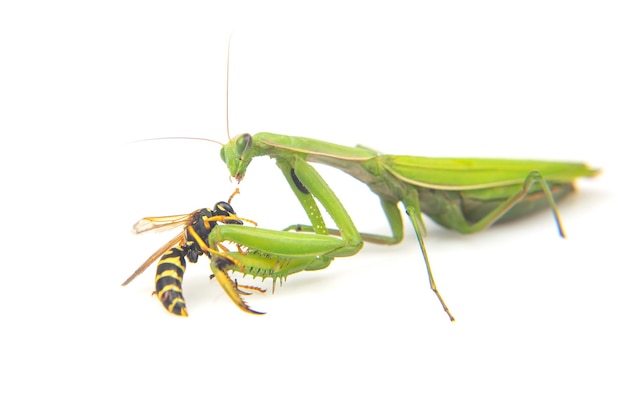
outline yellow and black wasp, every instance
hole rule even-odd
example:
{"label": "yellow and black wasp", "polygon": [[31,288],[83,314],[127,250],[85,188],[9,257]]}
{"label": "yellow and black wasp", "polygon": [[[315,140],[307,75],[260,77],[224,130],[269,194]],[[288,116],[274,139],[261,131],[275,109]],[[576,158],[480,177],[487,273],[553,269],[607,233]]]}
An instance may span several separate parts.
{"label": "yellow and black wasp", "polygon": [[154,292],[166,310],[176,315],[187,316],[186,304],[182,292],[182,281],[186,266],[185,257],[192,263],[197,262],[199,256],[205,254],[210,258],[214,255],[224,257],[232,266],[233,260],[227,255],[211,247],[207,244],[210,233],[218,223],[237,225],[242,225],[244,221],[255,223],[250,220],[239,218],[229,203],[230,202],[218,202],[213,209],[203,208],[188,214],[181,215],[143,218],[133,226],[133,233],[138,234],[150,231],[161,231],[183,226],[182,231],[148,258],[121,286],[126,285],[145,270],[160,257],[157,267]]}

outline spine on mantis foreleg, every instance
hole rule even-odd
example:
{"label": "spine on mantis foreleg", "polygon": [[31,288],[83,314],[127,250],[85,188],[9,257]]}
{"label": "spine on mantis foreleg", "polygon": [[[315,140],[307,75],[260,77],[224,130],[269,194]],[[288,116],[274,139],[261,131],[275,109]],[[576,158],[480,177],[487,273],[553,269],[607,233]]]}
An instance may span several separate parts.
{"label": "spine on mantis foreleg", "polygon": [[[237,271],[263,278],[273,278],[274,289],[276,280],[284,280],[287,275],[304,270],[325,268],[333,258],[313,256],[291,257],[272,255],[254,250],[246,252],[225,252],[213,257],[211,263],[212,277],[216,278],[220,285],[235,304],[243,311],[253,314],[265,314],[250,308],[242,296],[249,295],[239,287],[238,283],[228,275],[228,271]],[[249,289],[260,290],[259,288],[242,286]]]}
{"label": "spine on mantis foreleg", "polygon": [[223,257],[217,257],[216,261],[219,265],[219,269],[241,272],[245,275],[249,275],[263,280],[269,278],[273,279],[275,287],[276,280],[282,283],[290,275],[298,272],[325,269],[331,262],[333,258],[325,256],[304,256],[298,257],[280,256],[268,254],[257,250],[250,250],[244,253],[236,252],[228,252],[225,254],[239,262],[244,266],[243,271],[234,263]]}

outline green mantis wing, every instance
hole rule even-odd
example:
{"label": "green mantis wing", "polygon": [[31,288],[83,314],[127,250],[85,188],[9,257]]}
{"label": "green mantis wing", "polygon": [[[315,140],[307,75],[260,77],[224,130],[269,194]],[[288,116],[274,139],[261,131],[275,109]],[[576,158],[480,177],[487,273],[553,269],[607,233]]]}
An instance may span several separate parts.
{"label": "green mantis wing", "polygon": [[570,183],[578,177],[597,175],[598,170],[590,169],[586,164],[580,163],[545,161],[473,158],[433,158],[413,156],[390,156],[379,156],[381,162],[385,169],[397,178],[407,183],[433,189],[452,190],[473,190],[500,187],[517,184],[522,184],[529,173],[537,170],[547,181],[555,183]]}

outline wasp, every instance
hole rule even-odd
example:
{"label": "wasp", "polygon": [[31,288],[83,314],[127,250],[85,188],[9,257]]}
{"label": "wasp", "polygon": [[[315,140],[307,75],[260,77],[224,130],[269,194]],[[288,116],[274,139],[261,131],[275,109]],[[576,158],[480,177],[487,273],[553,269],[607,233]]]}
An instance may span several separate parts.
{"label": "wasp", "polygon": [[[140,220],[133,226],[132,233],[139,234],[150,231],[163,231],[179,227],[184,228],[181,232],[151,255],[121,286],[127,285],[159,258],[155,279],[155,289],[154,293],[167,311],[180,316],[188,316],[186,305],[182,292],[182,281],[186,266],[185,257],[189,262],[196,263],[199,257],[204,254],[210,259],[214,256],[223,258],[220,264],[224,263],[232,266],[240,263],[227,254],[228,249],[219,243],[214,249],[209,243],[209,236],[211,232],[219,223],[233,225],[242,225],[244,221],[257,225],[253,221],[238,217],[230,204],[231,199],[237,192],[226,202],[222,201],[215,204],[213,209],[205,208],[199,209],[189,214],[157,217],[147,217]],[[236,291],[243,293],[235,283],[228,284]],[[257,287],[244,287],[259,290]],[[238,251],[242,250],[238,245]]]}

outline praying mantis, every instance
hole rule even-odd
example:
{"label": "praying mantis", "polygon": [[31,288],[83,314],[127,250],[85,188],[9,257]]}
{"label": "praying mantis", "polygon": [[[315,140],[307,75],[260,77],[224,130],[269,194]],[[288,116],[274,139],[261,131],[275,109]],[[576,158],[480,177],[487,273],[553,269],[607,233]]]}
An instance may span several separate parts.
{"label": "praying mantis", "polygon": [[[337,236],[341,243],[328,254],[333,257],[352,256],[360,250],[364,241],[379,244],[399,244],[403,238],[403,220],[398,204],[402,203],[406,214],[416,234],[426,268],[431,289],[436,295],[451,321],[455,320],[437,288],[424,241],[426,230],[422,216],[424,213],[441,226],[463,233],[476,233],[484,230],[496,222],[512,220],[546,207],[551,209],[561,238],[566,236],[555,201],[574,191],[574,182],[577,178],[596,176],[601,171],[588,167],[585,163],[503,159],[457,158],[432,158],[416,156],[384,155],[363,146],[349,147],[308,138],[268,133],[259,133],[255,135],[243,134],[235,137],[222,146],[220,155],[232,176],[239,182],[244,179],[248,166],[254,158],[264,155],[274,159],[307,214],[311,224],[290,226],[284,229],[310,233],[305,236]],[[319,163],[339,169],[367,185],[379,198],[391,230],[391,236],[360,233],[338,197],[310,163]],[[337,230],[327,228],[319,210],[316,200],[325,208],[337,226]],[[310,256],[307,246],[291,250],[290,256]]]}

